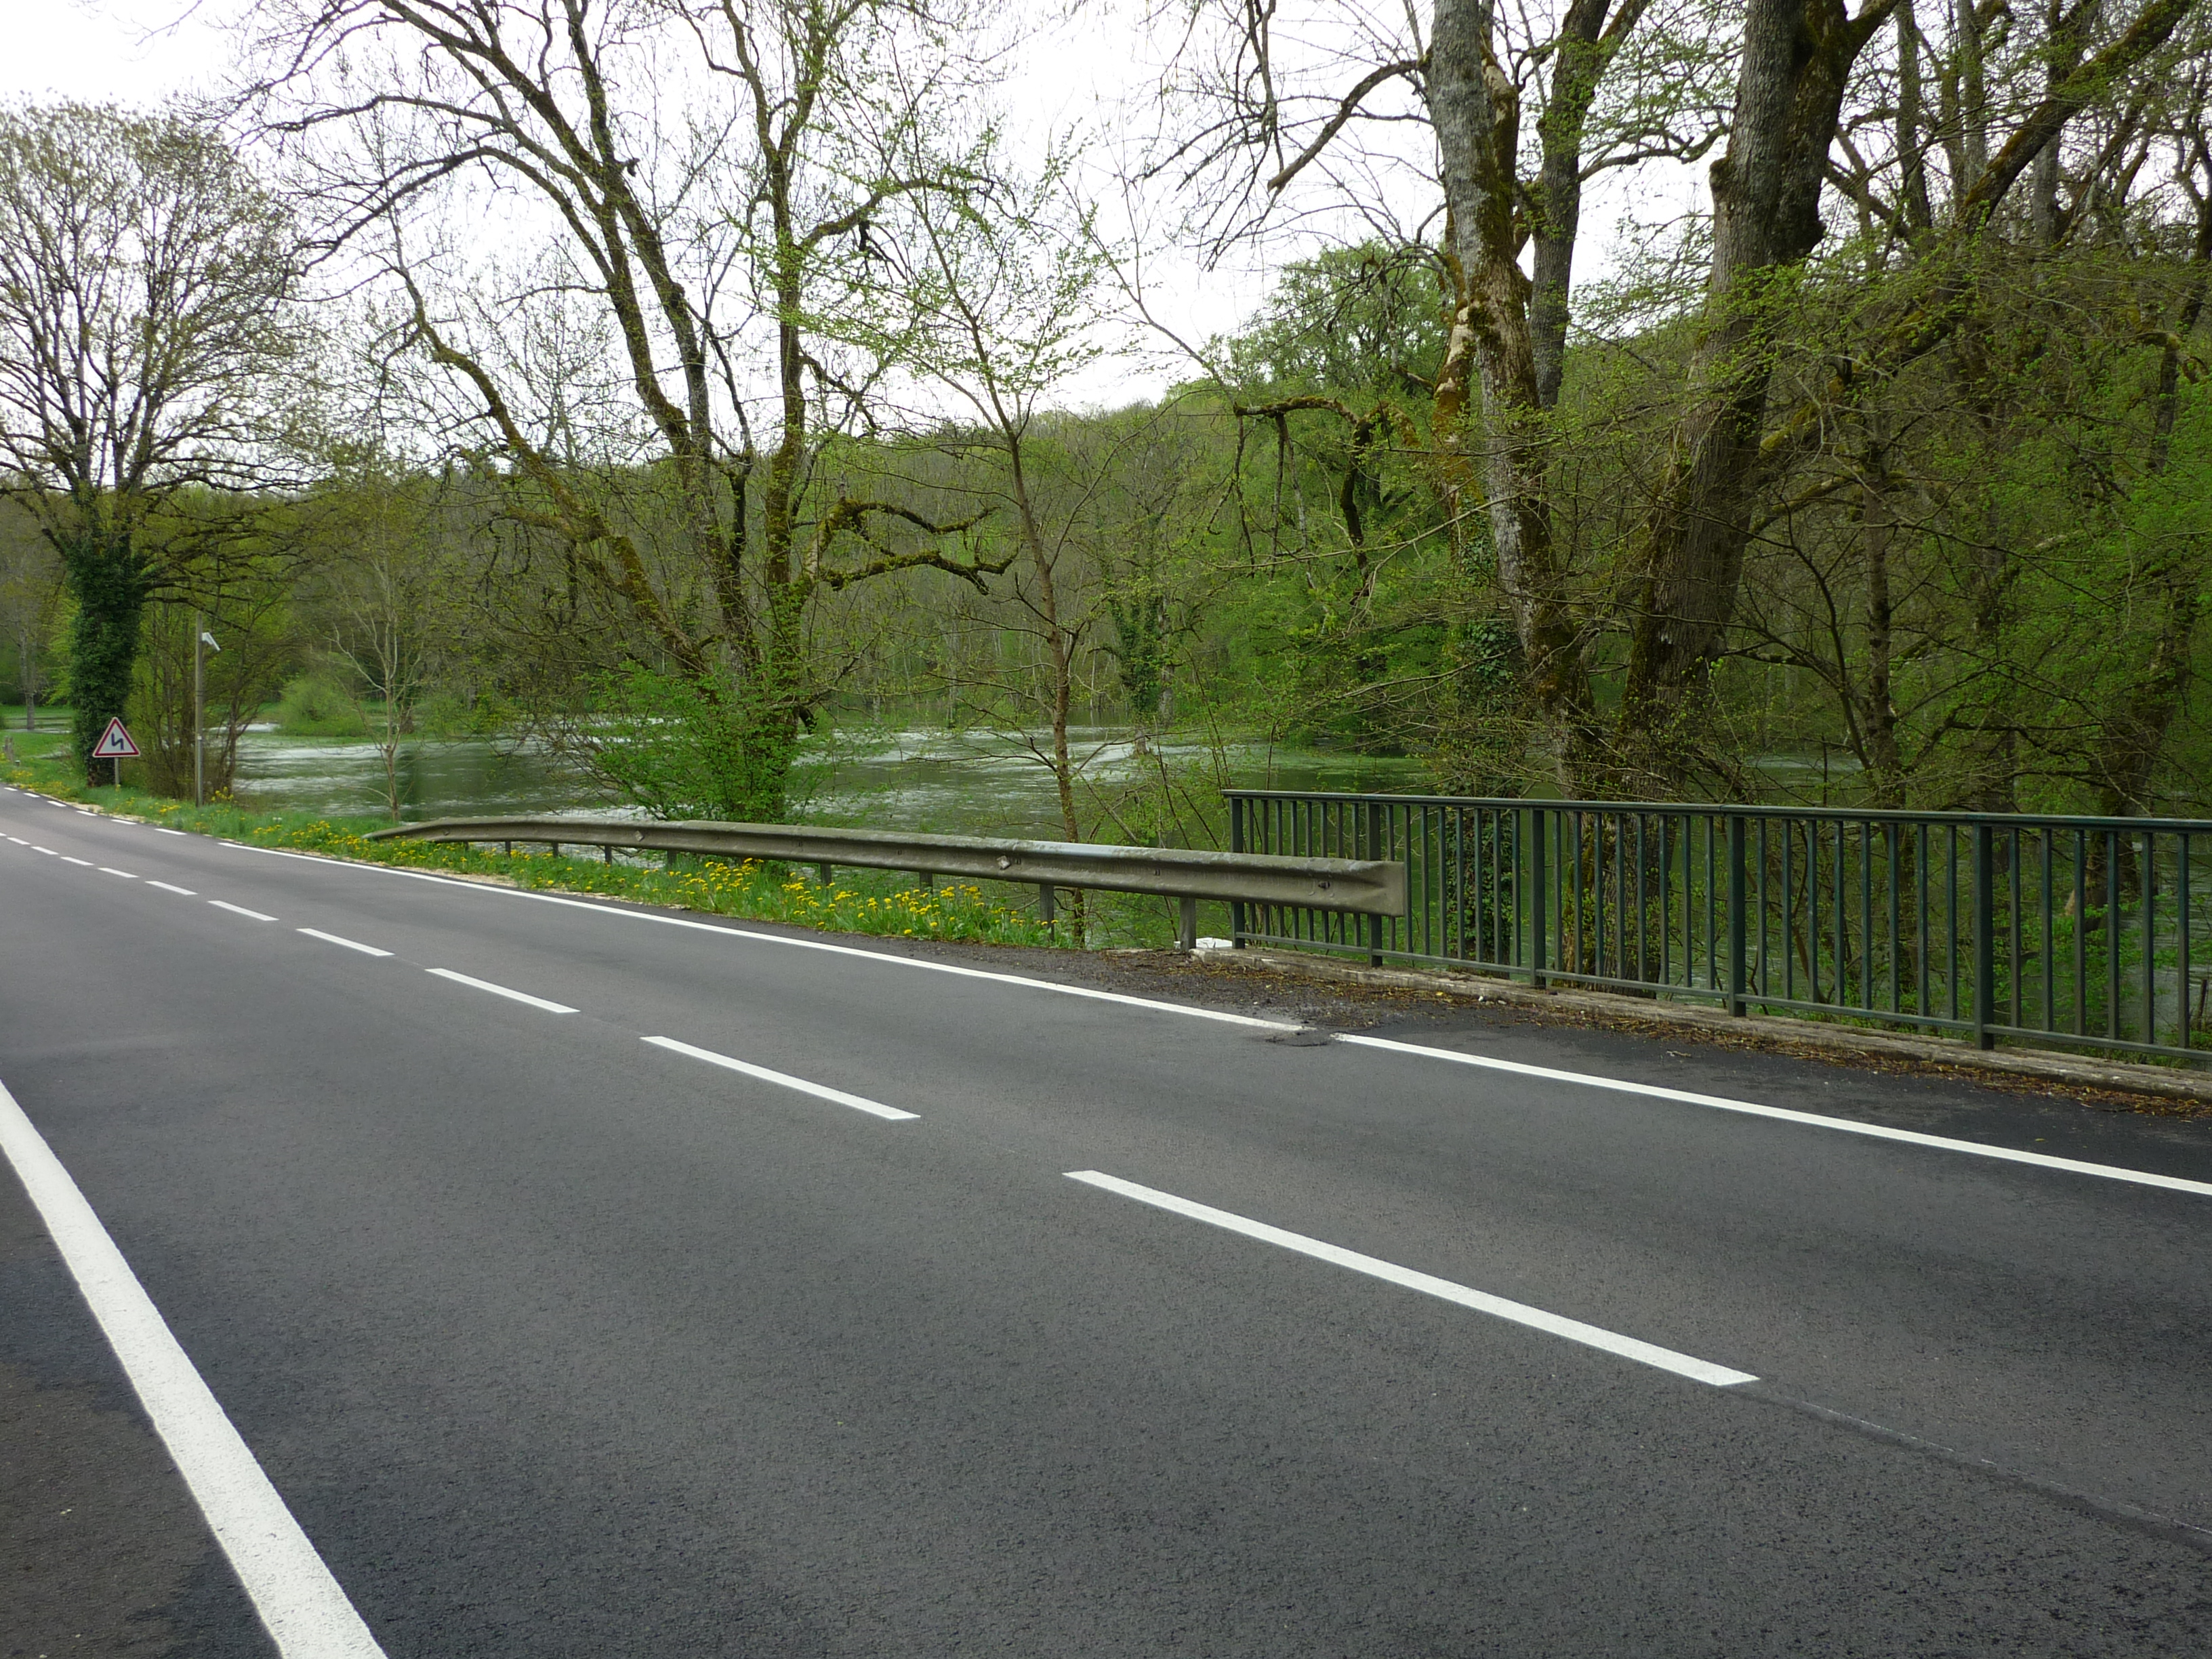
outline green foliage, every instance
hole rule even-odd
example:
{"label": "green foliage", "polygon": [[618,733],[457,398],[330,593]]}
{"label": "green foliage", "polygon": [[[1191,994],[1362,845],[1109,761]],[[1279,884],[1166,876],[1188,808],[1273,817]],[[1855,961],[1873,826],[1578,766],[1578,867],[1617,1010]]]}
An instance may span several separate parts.
{"label": "green foliage", "polygon": [[289,736],[357,737],[367,734],[362,713],[343,690],[319,675],[299,676],[285,684],[275,710],[275,720],[279,730]]}
{"label": "green foliage", "polygon": [[1445,349],[1448,302],[1434,251],[1368,242],[1289,263],[1260,315],[1243,331],[1223,342],[1231,379],[1241,387],[1428,398]]}
{"label": "green foliage", "polygon": [[741,685],[700,683],[634,664],[623,674],[599,678],[595,708],[588,723],[579,726],[578,745],[594,773],[623,797],[659,817],[772,823],[782,820],[798,737],[781,702],[754,680]]}
{"label": "green foliage", "polygon": [[245,170],[222,133],[204,117],[178,107],[143,115],[110,106],[63,104],[0,109],[0,475],[57,549],[75,608],[68,648],[77,750],[82,760],[131,698],[143,607],[160,586],[179,576],[157,522],[169,506],[253,470],[245,457],[271,436],[260,417],[282,396],[269,373],[297,342],[279,320],[297,268],[287,214]]}

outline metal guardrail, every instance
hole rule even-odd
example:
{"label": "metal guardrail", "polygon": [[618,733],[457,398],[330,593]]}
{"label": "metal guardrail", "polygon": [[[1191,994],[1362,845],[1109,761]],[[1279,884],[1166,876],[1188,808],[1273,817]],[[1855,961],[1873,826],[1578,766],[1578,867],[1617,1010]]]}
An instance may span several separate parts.
{"label": "metal guardrail", "polygon": [[1409,904],[1395,915],[1346,917],[1271,902],[1233,908],[1235,941],[1304,946],[1594,988],[1715,1001],[1728,1010],[1855,1019],[1956,1036],[1986,1049],[2001,1039],[2035,1039],[2118,1053],[2202,1058],[2212,1047],[2212,895],[2204,878],[2212,822],[1229,790],[1232,850],[1402,860],[1408,869]]}
{"label": "metal guardrail", "polygon": [[1402,862],[1307,854],[1278,855],[781,825],[513,817],[437,820],[374,832],[369,839],[407,838],[447,842],[539,843],[599,847],[610,860],[616,850],[678,852],[817,866],[826,885],[839,866],[915,871],[925,883],[939,875],[1036,885],[1042,917],[1053,920],[1055,888],[1133,892],[1178,898],[1183,948],[1195,946],[1196,903],[1203,899],[1328,914],[1405,915],[1408,902],[1407,872]]}

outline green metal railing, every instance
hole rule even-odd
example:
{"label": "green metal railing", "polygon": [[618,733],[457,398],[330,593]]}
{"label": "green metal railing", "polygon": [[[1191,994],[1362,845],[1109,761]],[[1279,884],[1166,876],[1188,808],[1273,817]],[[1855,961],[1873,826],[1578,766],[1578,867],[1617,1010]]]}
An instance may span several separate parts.
{"label": "green metal railing", "polygon": [[1233,790],[1228,793],[1233,851],[1405,860],[1410,900],[1403,915],[1360,916],[1261,904],[1234,907],[1235,940],[1363,954],[1370,960],[1465,967],[1527,980],[1716,1001],[1729,1010],[1850,1018],[1956,1036],[1987,1048],[2003,1037],[2168,1057],[2212,1051],[2212,894],[2202,891],[2212,823],[2199,822]]}

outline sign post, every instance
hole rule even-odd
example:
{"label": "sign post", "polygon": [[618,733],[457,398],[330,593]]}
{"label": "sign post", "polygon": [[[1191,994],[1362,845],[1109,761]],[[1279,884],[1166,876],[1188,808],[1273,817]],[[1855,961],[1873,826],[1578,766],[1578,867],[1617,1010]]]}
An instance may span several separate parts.
{"label": "sign post", "polygon": [[119,717],[112,717],[92,752],[94,758],[110,758],[113,763],[115,785],[119,787],[121,758],[139,758],[140,751]]}
{"label": "sign post", "polygon": [[196,807],[204,805],[203,720],[204,707],[204,647],[210,636],[202,624],[202,614],[197,608],[193,613],[194,644],[192,724],[194,785],[194,803]]}

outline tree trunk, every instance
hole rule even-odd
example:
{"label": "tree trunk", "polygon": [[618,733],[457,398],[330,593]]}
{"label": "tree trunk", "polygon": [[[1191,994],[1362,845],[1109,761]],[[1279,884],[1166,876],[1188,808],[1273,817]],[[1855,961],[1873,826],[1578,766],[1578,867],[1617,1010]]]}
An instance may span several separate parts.
{"label": "tree trunk", "polygon": [[[2038,153],[2031,169],[2029,213],[2033,239],[2038,246],[2047,249],[2057,246],[2061,228],[2058,193],[2062,173],[2061,146],[2052,142]],[[2054,96],[2080,64],[2082,43],[2081,31],[2063,29],[2064,0],[2046,0],[2045,98]]]}
{"label": "tree trunk", "polygon": [[[739,677],[735,693],[744,705],[733,727],[739,747],[744,799],[738,809],[749,822],[780,822],[787,811],[789,773],[797,754],[803,716],[812,701],[807,678],[804,611],[814,572],[799,568],[796,545],[799,496],[804,488],[808,428],[805,380],[805,356],[799,324],[803,300],[799,258],[786,200],[775,202],[779,241],[777,360],[781,417],[779,440],[769,457],[763,496],[763,578],[767,593],[759,615],[730,634]],[[725,617],[742,622],[749,605],[732,556],[721,599]],[[716,696],[722,691],[702,680]]]}
{"label": "tree trunk", "polygon": [[1748,501],[1763,472],[1760,440],[1777,340],[1791,276],[1825,234],[1816,210],[1850,65],[1888,8],[1872,4],[1856,21],[1846,16],[1841,0],[1751,0],[1745,24],[1735,109],[1727,151],[1711,167],[1714,242],[1705,321],[1692,358],[1690,404],[1675,432],[1635,563],[1629,659],[1617,741],[1623,766],[1645,788],[1672,793],[1681,786],[1693,759],[1692,716],[1732,617],[1748,532]]}
{"label": "tree trunk", "polygon": [[1900,207],[1907,228],[1913,231],[1924,231],[1932,225],[1932,214],[1923,145],[1924,99],[1920,64],[1921,40],[1911,0],[1902,0],[1897,9],[1899,94],[1894,139],[1901,172]]}
{"label": "tree trunk", "polygon": [[1984,37],[1989,23],[1995,19],[1995,5],[1986,17],[1976,0],[1953,0],[1954,42],[1957,57],[1959,135],[1959,179],[1975,181],[1982,177],[1988,164],[1989,114]]}
{"label": "tree trunk", "polygon": [[1583,179],[1583,144],[1588,118],[1612,52],[1635,26],[1645,8],[1645,0],[1626,0],[1610,27],[1605,26],[1610,0],[1573,0],[1559,26],[1549,94],[1536,124],[1541,152],[1530,229],[1533,274],[1530,330],[1538,402],[1546,410],[1556,409],[1563,377],[1573,256],[1578,232]]}
{"label": "tree trunk", "polygon": [[129,532],[105,527],[88,512],[82,528],[54,538],[77,611],[71,627],[70,669],[75,752],[88,783],[100,782],[91,754],[110,720],[123,715],[131,691],[143,609],[151,586],[150,574]]}
{"label": "tree trunk", "polygon": [[[1546,734],[1551,770],[1568,795],[1578,793],[1590,783],[1597,757],[1589,677],[1553,542],[1547,488],[1549,427],[1529,318],[1530,283],[1517,264],[1516,164],[1520,116],[1518,92],[1492,55],[1492,12],[1483,0],[1437,0],[1425,90],[1443,162],[1443,183],[1484,411],[1483,477],[1499,582],[1514,611],[1528,668],[1528,690]],[[1547,264],[1547,278],[1564,289],[1569,249],[1562,242]]]}
{"label": "tree trunk", "polygon": [[1866,584],[1867,672],[1860,719],[1864,763],[1873,782],[1873,805],[1883,810],[1901,810],[1905,804],[1904,771],[1898,740],[1893,680],[1893,608],[1890,582],[1890,561],[1895,520],[1887,499],[1887,455],[1885,434],[1870,430],[1862,489],[1862,525]]}
{"label": "tree trunk", "polygon": [[27,620],[19,625],[19,641],[21,675],[24,702],[24,729],[27,732],[37,731],[38,676],[32,652],[32,630]]}

